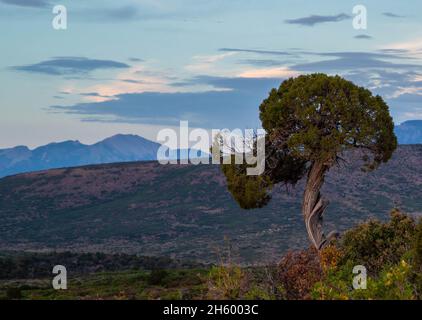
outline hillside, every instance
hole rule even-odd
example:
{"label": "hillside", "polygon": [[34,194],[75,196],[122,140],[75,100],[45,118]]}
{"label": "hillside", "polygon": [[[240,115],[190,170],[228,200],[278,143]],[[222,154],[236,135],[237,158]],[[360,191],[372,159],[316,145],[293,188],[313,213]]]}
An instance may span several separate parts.
{"label": "hillside", "polygon": [[[269,206],[263,209],[247,211],[239,209],[226,189],[225,180],[217,165],[162,165],[152,162],[146,162],[100,165],[23,174],[0,179],[0,249],[46,250],[47,249],[136,253],[146,256],[156,255],[208,262],[218,260],[218,251],[226,248],[228,243],[232,245],[233,255],[238,262],[259,263],[274,261],[288,249],[307,246],[306,234],[300,211],[302,183],[288,192],[281,187],[277,189]],[[341,169],[333,169],[327,178],[323,193],[331,202],[326,214],[326,230],[343,230],[370,217],[386,219],[391,208],[397,206],[407,213],[422,215],[422,145],[409,146],[400,146],[389,163],[368,174],[361,172],[352,154],[348,164],[343,164]]]}

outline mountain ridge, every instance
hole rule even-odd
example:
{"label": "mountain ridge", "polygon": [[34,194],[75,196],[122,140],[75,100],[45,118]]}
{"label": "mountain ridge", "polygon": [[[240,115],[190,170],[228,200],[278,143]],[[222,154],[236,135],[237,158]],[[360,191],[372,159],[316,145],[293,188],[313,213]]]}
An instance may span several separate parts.
{"label": "mountain ridge", "polygon": [[60,142],[54,142],[32,149],[32,150],[25,146],[19,146],[12,148],[0,149],[0,177],[16,174],[35,171],[57,168],[82,166],[83,165],[108,163],[138,161],[156,160],[157,151],[161,144],[159,144],[136,135],[130,135],[118,134],[93,144],[84,144],[77,140],[68,140]]}
{"label": "mountain ridge", "polygon": [[[58,168],[71,167],[94,164],[116,163],[125,162],[157,160],[157,153],[158,149],[161,145],[137,135],[131,134],[117,134],[92,144],[84,144],[77,140],[68,140],[60,142],[53,142],[30,150],[27,146],[17,146],[13,148],[0,149],[0,177],[27,172]],[[395,129],[399,144],[422,144],[422,120],[410,120],[397,125]],[[188,158],[189,149],[186,150],[171,150],[169,157],[172,159]]]}

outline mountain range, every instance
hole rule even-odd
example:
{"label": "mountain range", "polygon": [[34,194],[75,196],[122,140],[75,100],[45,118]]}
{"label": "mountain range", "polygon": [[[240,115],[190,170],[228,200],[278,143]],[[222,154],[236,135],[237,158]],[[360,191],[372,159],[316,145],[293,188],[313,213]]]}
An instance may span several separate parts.
{"label": "mountain range", "polygon": [[[87,145],[83,144],[78,141],[67,141],[45,145],[32,150],[25,146],[19,146],[7,149],[0,149],[0,177],[21,173],[55,168],[72,167],[85,165],[137,161],[157,160],[157,150],[161,145],[136,135],[128,135],[118,134],[92,145]],[[395,130],[398,138],[399,144],[422,144],[422,120],[413,120],[407,121],[397,126]],[[169,158],[174,159],[187,158],[188,150],[172,150]],[[194,152],[200,156],[205,156],[198,153]]]}
{"label": "mountain range", "polygon": [[[32,150],[25,146],[19,146],[7,149],[0,149],[0,177],[21,173],[56,168],[72,167],[93,164],[116,163],[121,162],[142,161],[157,160],[157,151],[161,145],[136,135],[128,135],[118,134],[94,144],[90,145],[83,144],[78,141],[67,141],[56,143],[51,143]],[[194,157],[202,155],[196,149],[188,149],[184,150],[169,150],[168,159],[179,159],[188,157],[188,152],[193,152]]]}

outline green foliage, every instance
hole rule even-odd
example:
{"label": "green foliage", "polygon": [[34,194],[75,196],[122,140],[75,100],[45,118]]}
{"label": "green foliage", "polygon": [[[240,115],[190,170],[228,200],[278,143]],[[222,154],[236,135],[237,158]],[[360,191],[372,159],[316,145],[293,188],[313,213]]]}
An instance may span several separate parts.
{"label": "green foliage", "polygon": [[227,183],[228,189],[240,206],[241,208],[246,209],[259,208],[265,206],[271,198],[268,193],[272,186],[270,179],[266,176],[248,176],[246,173],[247,165],[236,165],[234,162],[234,155],[232,158],[232,164],[222,165],[222,170],[227,179]]}
{"label": "green foliage", "polygon": [[175,291],[170,291],[166,293],[161,297],[160,298],[164,300],[181,300],[183,299],[183,295],[181,291],[182,290],[173,290]]}
{"label": "green foliage", "polygon": [[221,266],[212,267],[209,273],[209,297],[213,299],[228,299],[232,300],[239,299],[242,294],[242,290],[245,280],[245,274],[241,268],[233,265],[227,266],[220,265]]}
{"label": "green foliage", "polygon": [[289,79],[283,82],[278,89],[272,89],[268,98],[264,100],[260,107],[260,117],[263,127],[267,131],[269,140],[285,142],[292,156],[309,161],[320,161],[335,160],[338,154],[347,149],[357,147],[371,152],[373,156],[373,161],[367,165],[374,167],[381,162],[387,162],[398,145],[393,131],[394,125],[387,106],[380,96],[373,96],[369,90],[358,86],[338,76],[330,76],[323,74],[311,74]]}
{"label": "green foliage", "polygon": [[367,278],[367,289],[353,289],[352,284],[354,274],[352,273],[353,265],[350,261],[339,269],[330,271],[323,280],[317,283],[312,290],[312,298],[322,300],[347,300],[351,299],[388,300],[411,300],[416,298],[413,285],[410,279],[412,270],[409,264],[404,259],[396,265],[386,268],[377,276]]}
{"label": "green foliage", "polygon": [[[166,276],[161,278],[161,284],[157,285],[150,285],[150,273],[146,271],[131,271],[102,273],[102,272],[85,275],[81,277],[77,277],[71,276],[68,280],[68,290],[54,290],[51,285],[51,278],[31,280],[20,280],[8,281],[7,285],[0,284],[0,299],[19,299],[17,298],[36,300],[88,299],[92,300],[101,299],[123,300],[136,299],[204,299],[207,288],[205,278],[208,270],[196,269],[185,269],[181,270],[167,270]],[[28,283],[24,285],[21,283]]]}
{"label": "green foliage", "polygon": [[244,268],[232,264],[213,266],[208,275],[208,288],[207,299],[226,299],[235,300],[239,299],[254,300],[273,300],[286,298],[286,291],[281,283],[277,282],[277,269],[274,267],[256,267]]}
{"label": "green foliage", "polygon": [[148,284],[153,285],[163,285],[165,282],[165,278],[169,276],[169,274],[166,270],[162,270],[158,269],[159,270],[153,270],[150,275],[148,280]]}
{"label": "green foliage", "polygon": [[414,241],[414,260],[415,266],[419,267],[420,271],[422,271],[422,219],[420,219],[418,224],[416,228],[415,240]]}
{"label": "green foliage", "polygon": [[[348,231],[342,239],[318,252],[314,249],[290,252],[283,257],[278,265],[262,267],[242,267],[232,263],[230,250],[225,263],[206,269],[194,269],[188,265],[181,269],[169,269],[155,268],[151,271],[139,270],[87,273],[81,276],[72,272],[67,290],[54,290],[51,286],[51,275],[23,280],[10,280],[0,282],[0,299],[211,299],[383,299],[421,299],[422,279],[421,251],[422,235],[422,219],[417,225],[412,218],[394,210],[389,221],[384,223],[373,221],[358,226]],[[358,264],[366,266],[368,271],[367,290],[353,290],[353,267]],[[108,255],[94,254],[78,256],[71,253],[65,253],[71,258],[83,264],[92,270],[94,263],[103,264]],[[20,254],[20,259],[13,263],[25,262],[24,266],[28,265]],[[130,257],[124,256],[127,262],[131,261]]]}
{"label": "green foliage", "polygon": [[[312,293],[313,299],[378,299],[399,300],[420,299],[421,266],[418,259],[418,240],[420,236],[419,231],[421,223],[416,227],[414,220],[394,209],[390,221],[386,223],[372,221],[360,225],[348,231],[338,245],[342,255],[338,264],[326,270],[325,277],[314,286]],[[367,288],[355,290],[352,286],[354,276],[352,268],[357,265],[364,265],[368,270]]]}
{"label": "green foliage", "polygon": [[370,274],[377,274],[385,266],[397,264],[405,253],[411,249],[416,226],[414,220],[408,216],[394,209],[391,213],[391,221],[384,223],[374,220],[362,224],[344,234],[341,243],[341,248],[343,252],[343,261],[351,261],[356,265],[364,265]]}
{"label": "green foliage", "polygon": [[275,295],[269,293],[268,290],[264,289],[257,285],[254,285],[251,289],[246,292],[242,298],[248,300],[275,300]]}
{"label": "green foliage", "polygon": [[0,279],[12,279],[16,278],[25,279],[45,277],[51,276],[52,268],[59,263],[65,265],[74,275],[92,272],[94,270],[98,272],[110,271],[135,270],[139,269],[152,270],[173,269],[190,266],[193,267],[198,267],[202,264],[186,262],[182,263],[176,260],[164,257],[149,257],[125,254],[86,253],[62,252],[34,253],[28,252],[0,252]]}
{"label": "green foliage", "polygon": [[264,174],[258,177],[246,175],[246,164],[238,164],[222,165],[222,169],[227,179],[229,191],[243,209],[260,208],[266,205],[270,199],[270,190],[277,183],[294,184],[308,172],[311,164],[316,161],[324,163],[329,169],[346,149],[358,148],[363,151],[364,169],[374,170],[380,163],[389,161],[398,144],[394,133],[394,125],[387,105],[380,96],[373,96],[369,90],[357,86],[341,77],[322,74],[310,74],[288,79],[277,89],[272,89],[269,95],[260,106],[260,117],[263,127],[266,131],[266,139],[265,148],[266,154]]}

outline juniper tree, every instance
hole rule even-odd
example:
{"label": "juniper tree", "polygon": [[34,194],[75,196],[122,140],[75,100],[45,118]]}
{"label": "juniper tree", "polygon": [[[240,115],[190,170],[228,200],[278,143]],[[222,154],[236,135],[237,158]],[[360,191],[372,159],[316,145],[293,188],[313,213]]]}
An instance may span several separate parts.
{"label": "juniper tree", "polygon": [[301,178],[306,178],[302,207],[302,212],[309,238],[313,246],[318,249],[323,248],[336,233],[332,232],[325,237],[322,227],[322,217],[328,203],[321,195],[320,191],[326,174],[332,167],[339,164],[342,154],[349,149],[362,149],[363,170],[369,171],[376,169],[380,164],[389,160],[397,146],[397,141],[394,131],[394,125],[387,105],[379,95],[374,96],[370,91],[338,76],[330,76],[323,74],[310,74],[288,79],[277,89],[272,89],[260,106],[260,118],[266,133],[265,149],[266,153],[265,159],[266,169],[261,176],[246,176],[247,164],[233,164],[222,165],[222,169],[227,179],[228,189],[242,208],[247,209],[259,208],[267,205],[271,198],[271,189],[278,184],[295,185]]}

